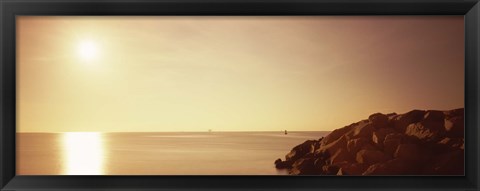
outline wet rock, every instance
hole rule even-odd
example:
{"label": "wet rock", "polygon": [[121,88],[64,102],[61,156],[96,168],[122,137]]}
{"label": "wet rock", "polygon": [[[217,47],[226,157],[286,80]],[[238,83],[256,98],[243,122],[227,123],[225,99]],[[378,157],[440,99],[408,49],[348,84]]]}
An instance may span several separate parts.
{"label": "wet rock", "polygon": [[280,158],[276,160],[275,161],[274,163],[276,168],[279,169],[291,168],[292,166],[292,165],[291,161],[282,161]]}

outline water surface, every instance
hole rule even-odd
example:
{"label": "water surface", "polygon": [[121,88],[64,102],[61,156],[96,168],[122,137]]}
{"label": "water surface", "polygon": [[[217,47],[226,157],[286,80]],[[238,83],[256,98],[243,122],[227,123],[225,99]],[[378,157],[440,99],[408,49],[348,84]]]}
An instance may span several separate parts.
{"label": "water surface", "polygon": [[274,169],[273,163],[276,158],[283,158],[289,152],[291,148],[309,139],[318,139],[329,132],[289,132],[287,136],[281,132],[217,132],[193,133],[189,132],[169,133],[164,132],[126,133],[17,133],[17,174],[22,175],[274,175],[283,174],[287,172]]}

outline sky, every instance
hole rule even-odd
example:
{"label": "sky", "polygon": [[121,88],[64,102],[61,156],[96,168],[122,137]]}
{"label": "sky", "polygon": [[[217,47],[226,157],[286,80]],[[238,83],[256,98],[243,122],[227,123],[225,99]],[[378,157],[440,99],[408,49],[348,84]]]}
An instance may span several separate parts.
{"label": "sky", "polygon": [[203,16],[111,17],[17,16],[17,132],[74,132],[83,131],[106,132],[183,131],[284,131],[330,131],[367,118],[371,113],[404,113],[414,109],[447,110],[464,107],[464,16],[289,16],[266,17],[254,16]]}

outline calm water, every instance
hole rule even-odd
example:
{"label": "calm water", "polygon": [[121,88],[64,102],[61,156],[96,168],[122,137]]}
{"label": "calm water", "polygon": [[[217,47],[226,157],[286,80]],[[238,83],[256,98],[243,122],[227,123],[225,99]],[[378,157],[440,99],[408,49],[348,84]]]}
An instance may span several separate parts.
{"label": "calm water", "polygon": [[214,132],[210,133],[17,133],[17,174],[22,175],[133,175],[268,175],[285,174],[285,171],[279,171],[275,169],[273,163],[276,158],[284,158],[291,148],[309,139],[317,139],[329,133],[327,132],[289,132],[288,136],[280,132]]}

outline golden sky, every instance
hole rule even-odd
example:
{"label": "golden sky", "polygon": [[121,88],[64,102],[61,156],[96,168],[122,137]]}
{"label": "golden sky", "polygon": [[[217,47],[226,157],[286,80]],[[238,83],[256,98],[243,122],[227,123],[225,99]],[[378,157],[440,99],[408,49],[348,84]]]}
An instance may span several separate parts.
{"label": "golden sky", "polygon": [[17,20],[17,132],[123,131],[222,131],[333,130],[363,119],[376,112],[388,113],[393,112],[402,113],[415,109],[432,109],[447,110],[464,106],[464,31],[463,16],[373,16],[219,17],[167,16],[147,17],[57,17],[19,16]]}

